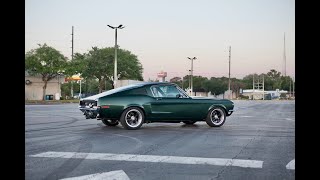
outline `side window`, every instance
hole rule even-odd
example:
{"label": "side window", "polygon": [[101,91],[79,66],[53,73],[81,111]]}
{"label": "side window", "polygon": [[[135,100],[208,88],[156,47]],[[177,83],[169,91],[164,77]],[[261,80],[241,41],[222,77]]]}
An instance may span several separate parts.
{"label": "side window", "polygon": [[180,93],[175,86],[166,86],[166,97],[172,97],[176,98],[179,93],[180,95]]}
{"label": "side window", "polygon": [[150,88],[152,93],[154,97],[165,97],[165,95],[161,88],[158,86],[151,86],[151,88]]}
{"label": "side window", "polygon": [[172,85],[162,85],[158,86],[153,86],[150,88],[154,97],[163,97],[172,98],[176,98],[179,93],[181,96],[182,97],[186,97],[186,96],[178,90],[176,86]]}
{"label": "side window", "polygon": [[145,88],[143,87],[144,88],[139,88],[130,90],[128,93],[128,94],[133,95],[148,95]]}

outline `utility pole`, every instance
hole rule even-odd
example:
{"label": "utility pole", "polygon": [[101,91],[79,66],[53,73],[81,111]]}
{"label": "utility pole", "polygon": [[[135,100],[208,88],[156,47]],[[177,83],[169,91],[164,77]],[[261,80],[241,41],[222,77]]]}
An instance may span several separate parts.
{"label": "utility pole", "polygon": [[231,84],[230,73],[231,57],[231,45],[229,48],[229,83],[228,87],[229,91],[228,89],[229,93],[229,99],[231,99],[231,92],[230,88]]}
{"label": "utility pole", "polygon": [[189,70],[189,94],[191,97],[191,70]]}
{"label": "utility pole", "polygon": [[81,78],[80,80],[79,83],[80,81],[80,86],[79,99],[81,99],[81,80],[82,82]]}
{"label": "utility pole", "polygon": [[263,100],[265,100],[264,87],[264,75],[262,75],[263,79],[263,83],[262,85],[263,87],[262,86],[263,96]]}
{"label": "utility pole", "polygon": [[254,79],[254,73],[253,76],[253,89],[252,93],[253,91],[252,96],[252,100],[254,100],[254,95],[255,91],[254,93],[255,86]]}
{"label": "utility pole", "polygon": [[[264,100],[264,76],[263,74],[261,75],[257,75],[257,77],[255,81],[255,76],[253,73],[253,91],[252,95],[253,95],[252,99],[254,99],[254,95],[256,94],[255,90],[257,90],[257,94],[261,95],[261,91],[262,93],[262,99]],[[262,75],[262,80],[261,81],[261,77]]]}
{"label": "utility pole", "polygon": [[293,96],[295,99],[295,95],[294,84],[295,82],[293,77]]}
{"label": "utility pole", "polygon": [[191,96],[193,93],[193,60],[194,60],[198,59],[196,57],[190,58],[191,57],[186,57],[191,60]]}
{"label": "utility pole", "polygon": [[71,33],[72,37],[72,48],[71,46],[72,50],[72,54],[71,58],[73,61],[74,49],[74,44],[73,46],[74,42],[74,26],[72,26],[72,35]]}
{"label": "utility pole", "polygon": [[182,76],[182,86],[181,84],[182,88],[183,90],[183,86],[184,80]]}
{"label": "utility pole", "polygon": [[117,73],[117,47],[118,49],[117,40],[117,29],[123,29],[124,27],[121,23],[118,27],[114,27],[109,25],[107,26],[113,29],[115,29],[115,53],[114,68],[114,88],[116,88],[117,80],[118,80]]}
{"label": "utility pole", "polygon": [[289,98],[291,98],[291,78],[289,77],[290,78],[289,81]]}
{"label": "utility pole", "polygon": [[[73,56],[74,56],[73,54],[74,50],[73,52],[74,48],[74,26],[72,26],[72,35],[71,33],[72,37],[72,42],[71,40],[72,44],[72,48],[71,46],[72,49],[72,53],[71,58],[73,61]],[[73,98],[74,97],[73,92],[73,81],[71,78],[71,98]]]}
{"label": "utility pole", "polygon": [[285,48],[286,50],[285,45],[285,32],[284,35],[284,52],[283,56],[284,64],[284,76],[286,76],[286,53]]}

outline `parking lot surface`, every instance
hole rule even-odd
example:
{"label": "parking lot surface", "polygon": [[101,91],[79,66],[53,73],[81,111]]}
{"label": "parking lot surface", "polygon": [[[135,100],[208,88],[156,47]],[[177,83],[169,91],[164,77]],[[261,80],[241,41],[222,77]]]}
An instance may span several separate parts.
{"label": "parking lot surface", "polygon": [[93,119],[86,119],[78,109],[78,104],[32,105],[25,105],[25,178],[30,180],[45,179],[85,179],[89,177],[95,179],[195,179],[295,179],[295,101],[246,101],[234,100],[235,106],[235,112],[227,118],[226,122],[222,127],[214,128],[210,127],[204,122],[198,122],[193,125],[186,125],[182,123],[155,123],[145,124],[138,130],[126,130],[120,125],[113,127],[107,127],[100,121]]}

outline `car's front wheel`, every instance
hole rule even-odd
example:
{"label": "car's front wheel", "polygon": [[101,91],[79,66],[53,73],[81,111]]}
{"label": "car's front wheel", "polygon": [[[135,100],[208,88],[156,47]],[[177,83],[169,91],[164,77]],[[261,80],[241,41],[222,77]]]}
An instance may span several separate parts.
{"label": "car's front wheel", "polygon": [[101,120],[105,125],[110,126],[115,126],[119,124],[119,121],[117,120],[103,119]]}
{"label": "car's front wheel", "polygon": [[226,118],[226,114],[224,110],[225,109],[219,108],[221,107],[218,107],[211,109],[208,114],[206,120],[206,122],[209,126],[214,127],[218,127],[222,126],[225,122]]}
{"label": "car's front wheel", "polygon": [[142,125],[144,123],[144,119],[145,119],[143,111],[140,108],[136,107],[129,107],[131,108],[127,108],[122,114],[120,118],[121,125],[125,128],[131,130],[139,129]]}

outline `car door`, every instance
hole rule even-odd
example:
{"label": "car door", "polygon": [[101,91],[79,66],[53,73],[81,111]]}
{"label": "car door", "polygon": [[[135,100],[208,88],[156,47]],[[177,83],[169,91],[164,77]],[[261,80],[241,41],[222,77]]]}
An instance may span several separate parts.
{"label": "car door", "polygon": [[194,108],[193,106],[192,99],[187,96],[179,91],[175,85],[155,85],[150,87],[154,98],[155,98],[155,101],[151,102],[151,110],[153,119],[164,120],[181,120],[192,119],[193,117],[192,113]]}

